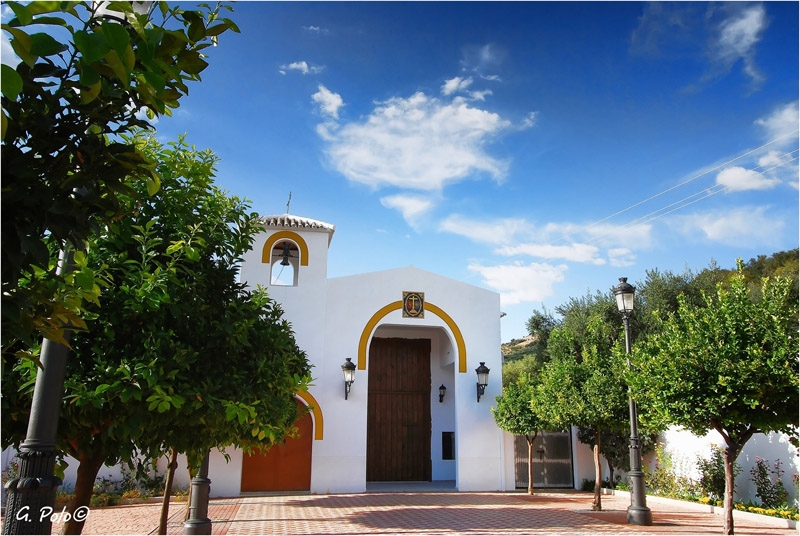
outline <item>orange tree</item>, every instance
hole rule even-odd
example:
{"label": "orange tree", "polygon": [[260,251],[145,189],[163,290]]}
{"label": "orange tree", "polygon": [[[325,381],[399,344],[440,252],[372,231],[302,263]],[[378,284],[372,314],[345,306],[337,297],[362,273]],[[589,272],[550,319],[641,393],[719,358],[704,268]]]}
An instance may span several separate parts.
{"label": "orange tree", "polygon": [[533,446],[539,432],[554,428],[536,411],[539,406],[534,399],[536,393],[537,377],[524,373],[514,382],[504,385],[502,395],[496,398],[496,406],[491,408],[492,414],[499,428],[512,434],[524,436],[528,446],[528,494],[534,494],[534,465]]}
{"label": "orange tree", "polygon": [[[74,497],[68,511],[88,505],[97,473],[102,465],[158,457],[167,450],[183,452],[196,463],[210,448],[270,446],[292,432],[297,413],[294,395],[308,384],[310,367],[279,307],[261,289],[247,290],[237,280],[237,268],[260,226],[256,215],[248,212],[246,202],[226,194],[212,183],[217,157],[210,151],[198,151],[181,140],[165,148],[151,136],[127,140],[156,164],[162,187],[153,195],[145,196],[142,182],[131,183],[136,195],[119,197],[129,216],[109,226],[88,241],[87,266],[109,283],[103,287],[97,303],[87,306],[87,328],[74,335],[60,414],[58,447],[79,461]],[[23,438],[36,367],[32,360],[17,360],[4,377],[4,387],[15,395],[3,398],[3,441],[17,443]],[[73,519],[65,525],[65,533],[79,533],[83,523]]]}
{"label": "orange tree", "polygon": [[758,292],[753,292],[747,283],[743,265],[739,260],[737,270],[726,285],[718,284],[715,294],[706,294],[703,305],[691,305],[683,295],[678,297],[678,310],[661,323],[660,330],[635,346],[627,379],[634,395],[646,411],[642,418],[658,426],[679,425],[700,436],[714,429],[724,440],[725,488],[724,534],[733,534],[733,502],[734,480],[733,464],[746,443],[754,434],[781,431],[796,437],[798,422],[798,303],[792,295],[793,280],[781,277],[765,278]]}
{"label": "orange tree", "polygon": [[[107,3],[115,18],[98,16],[96,2],[40,1],[25,3],[4,1],[15,17],[1,26],[20,62],[14,67],[2,64],[0,78],[2,89],[2,225],[0,269],[2,273],[2,353],[22,353],[42,335],[66,345],[65,327],[84,328],[84,303],[98,299],[99,286],[82,253],[85,241],[105,224],[122,216],[127,208],[119,196],[132,196],[131,178],[147,186],[136,191],[141,194],[156,192],[160,181],[157,169],[135,145],[120,136],[138,127],[149,127],[148,118],[171,113],[208,64],[204,52],[223,32],[239,30],[231,20],[219,16],[227,6],[200,6],[192,10],[159,2],[149,13],[135,14],[129,1]],[[73,258],[74,274],[57,273],[58,253],[68,247],[80,253]]]}
{"label": "orange tree", "polygon": [[601,447],[601,431],[624,429],[628,422],[627,390],[624,382],[620,381],[624,356],[615,349],[620,338],[620,322],[614,299],[607,293],[598,292],[579,299],[573,298],[566,304],[555,309],[563,316],[563,321],[552,332],[548,340],[548,352],[551,359],[543,368],[535,399],[537,406],[534,410],[555,427],[564,429],[573,426],[588,428],[593,437],[592,445],[595,467],[595,491],[592,506],[594,510],[602,510],[601,496],[602,474],[600,457]]}

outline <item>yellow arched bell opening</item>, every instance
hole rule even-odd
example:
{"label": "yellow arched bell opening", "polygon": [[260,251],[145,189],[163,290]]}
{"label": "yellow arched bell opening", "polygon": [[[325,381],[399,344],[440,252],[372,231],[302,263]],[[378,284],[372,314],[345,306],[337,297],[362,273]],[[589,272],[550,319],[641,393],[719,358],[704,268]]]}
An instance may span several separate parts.
{"label": "yellow arched bell opening", "polygon": [[314,440],[323,440],[324,426],[322,411],[319,404],[313,396],[307,391],[300,391],[295,395],[299,398],[309,407],[310,407],[313,418],[314,428]]}
{"label": "yellow arched bell opening", "polygon": [[[367,348],[370,336],[377,325],[385,316],[394,311],[402,308],[402,301],[399,300],[388,304],[374,313],[363,329],[359,342],[358,351],[358,369],[362,370],[366,370]],[[443,320],[450,329],[456,341],[458,358],[458,373],[466,373],[466,346],[461,332],[458,326],[446,312],[437,306],[427,301],[424,306],[426,311],[434,314]]]}
{"label": "yellow arched bell opening", "polygon": [[300,266],[308,266],[308,247],[306,241],[296,232],[284,230],[285,231],[279,231],[271,235],[266,241],[262,250],[262,263],[271,264],[272,260],[272,251],[276,243],[282,240],[291,240],[298,246],[300,253]]}

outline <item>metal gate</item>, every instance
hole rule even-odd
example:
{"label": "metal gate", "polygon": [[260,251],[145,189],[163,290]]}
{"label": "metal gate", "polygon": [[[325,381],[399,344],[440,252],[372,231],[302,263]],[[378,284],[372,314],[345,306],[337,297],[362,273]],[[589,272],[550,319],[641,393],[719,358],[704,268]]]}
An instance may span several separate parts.
{"label": "metal gate", "polygon": [[[571,434],[567,432],[540,432],[534,442],[533,450],[534,460],[534,488],[540,487],[549,488],[574,488],[573,475]],[[524,436],[515,436],[515,484],[517,488],[528,488],[528,445]]]}

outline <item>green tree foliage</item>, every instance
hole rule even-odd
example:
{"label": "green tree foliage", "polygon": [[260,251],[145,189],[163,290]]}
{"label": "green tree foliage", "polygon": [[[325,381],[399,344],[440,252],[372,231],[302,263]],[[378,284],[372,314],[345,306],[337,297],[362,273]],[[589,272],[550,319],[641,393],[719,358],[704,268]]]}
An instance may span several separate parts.
{"label": "green tree foliage", "polygon": [[744,264],[744,270],[747,280],[751,287],[751,291],[756,297],[760,291],[761,281],[764,277],[776,276],[789,278],[792,282],[790,292],[790,299],[796,301],[800,300],[800,296],[798,292],[799,257],[800,251],[796,248],[789,251],[777,252],[768,257],[764,255],[760,255],[756,258],[751,258],[748,262]]}
{"label": "green tree foliage", "polygon": [[[128,215],[89,240],[88,267],[111,283],[103,287],[98,302],[87,307],[87,329],[74,335],[59,426],[59,447],[80,461],[72,510],[88,504],[96,474],[103,463],[133,462],[137,456],[154,459],[171,447],[185,453],[195,466],[208,449],[233,445],[244,448],[270,446],[292,432],[298,409],[293,396],[308,384],[310,367],[279,307],[260,289],[247,291],[237,280],[237,267],[261,226],[244,201],[227,195],[212,183],[217,157],[210,151],[199,151],[182,140],[165,147],[151,137],[139,136],[128,141],[157,165],[162,184],[157,193],[146,196],[143,182],[132,182],[133,196],[119,195]],[[4,386],[18,394],[3,400],[4,442],[23,440],[36,366],[30,360],[18,360],[12,372],[4,376]],[[82,523],[70,522],[65,528],[66,533],[79,533]]]}
{"label": "green tree foliage", "polygon": [[537,381],[535,377],[523,374],[518,381],[504,386],[502,395],[496,398],[496,406],[491,408],[493,416],[499,428],[514,435],[521,435],[525,437],[528,447],[528,494],[534,494],[533,476],[534,472],[534,465],[533,446],[539,432],[552,427],[543,419],[537,411],[540,406],[535,400]]}
{"label": "green tree foliage", "polygon": [[570,298],[566,304],[556,307],[556,312],[563,318],[556,328],[552,330],[548,342],[548,352],[552,359],[559,359],[569,355],[573,356],[579,363],[583,361],[585,351],[590,348],[604,354],[609,352],[620,336],[622,324],[615,300],[610,293],[598,291],[594,294],[588,294],[580,298]]}
{"label": "green tree foliage", "polygon": [[206,67],[205,50],[228,30],[239,32],[234,22],[219,15],[228,6],[199,6],[195,11],[161,2],[148,14],[134,15],[130,1],[110,2],[118,18],[95,17],[96,3],[43,1],[26,3],[4,2],[16,15],[2,27],[21,62],[15,68],[2,64],[2,151],[3,175],[2,216],[2,352],[19,352],[34,344],[41,335],[66,345],[65,327],[85,329],[83,309],[87,301],[96,303],[100,288],[83,255],[75,255],[76,275],[57,274],[57,254],[69,245],[81,253],[87,239],[130,208],[124,200],[132,196],[131,179],[146,186],[135,191],[141,195],[153,194],[161,183],[157,168],[136,145],[120,136],[150,125],[140,111],[146,109],[148,116],[169,115]]}
{"label": "green tree foliage", "polygon": [[504,361],[502,369],[502,382],[504,386],[524,381],[524,376],[529,376],[534,377],[538,375],[542,365],[533,354],[527,354],[522,357],[511,361]]}
{"label": "green tree foliage", "polygon": [[714,429],[722,436],[725,446],[726,487],[725,498],[725,533],[733,534],[733,464],[746,443],[754,434],[780,431],[793,434],[798,426],[798,352],[797,331],[798,303],[791,296],[792,281],[785,278],[763,279],[759,297],[754,299],[747,285],[742,261],[726,286],[718,283],[715,295],[706,295],[704,306],[694,306],[680,296],[678,309],[663,325],[661,330],[634,347],[631,370],[627,378],[636,398],[647,411],[644,417],[657,424],[681,426],[700,436]]}
{"label": "green tree foliage", "polygon": [[[582,344],[578,344],[578,334],[569,331],[566,323],[552,333],[550,341],[555,347],[568,350],[552,359],[542,371],[541,382],[537,389],[535,410],[541,414],[546,421],[561,429],[571,426],[585,427],[594,431],[595,493],[592,507],[595,511],[602,509],[601,498],[602,473],[600,464],[601,430],[621,430],[628,422],[627,405],[627,390],[624,382],[620,381],[624,359],[619,347],[614,352],[608,337],[613,329],[602,314],[587,320]],[[606,312],[608,307],[598,307],[597,311]],[[605,302],[609,301],[611,297],[605,296]]]}
{"label": "green tree foliage", "polygon": [[628,402],[626,387],[620,380],[624,357],[619,348],[622,325],[615,299],[608,293],[597,292],[580,298],[572,298],[564,305],[555,309],[564,319],[549,335],[548,350],[551,360],[542,371],[541,383],[537,392],[538,409],[547,421],[561,428],[576,426],[592,429],[594,435],[593,448],[595,467],[595,493],[592,508],[596,510],[602,509],[601,497],[602,473],[600,462],[601,432],[605,430],[622,430],[626,426]]}

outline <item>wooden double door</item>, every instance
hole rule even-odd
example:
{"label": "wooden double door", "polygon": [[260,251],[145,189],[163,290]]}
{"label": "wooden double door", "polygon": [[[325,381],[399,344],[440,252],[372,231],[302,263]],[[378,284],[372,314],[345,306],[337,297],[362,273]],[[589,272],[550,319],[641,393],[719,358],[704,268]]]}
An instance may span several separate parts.
{"label": "wooden double door", "polygon": [[431,344],[429,339],[373,338],[369,352],[368,381],[369,379],[367,426],[367,481],[431,481],[431,385],[430,362]]}

